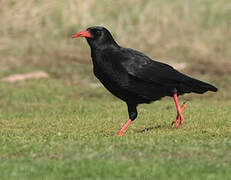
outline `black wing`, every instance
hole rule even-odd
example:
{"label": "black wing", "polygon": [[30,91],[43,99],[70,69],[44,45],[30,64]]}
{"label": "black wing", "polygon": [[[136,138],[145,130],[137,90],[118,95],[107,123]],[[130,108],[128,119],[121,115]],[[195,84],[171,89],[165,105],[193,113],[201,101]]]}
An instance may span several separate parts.
{"label": "black wing", "polygon": [[134,77],[143,81],[151,82],[165,86],[169,87],[178,88],[182,90],[180,91],[190,92],[194,92],[201,93],[205,92],[209,90],[213,91],[217,91],[217,88],[207,83],[195,79],[183,74],[179,72],[169,65],[159,62],[151,60],[150,58],[139,52],[134,50],[130,49],[123,48],[123,49],[120,54],[121,58],[120,62],[122,66],[127,72],[130,75]]}
{"label": "black wing", "polygon": [[139,52],[131,49],[124,49],[123,58],[125,60],[120,62],[123,67],[128,73],[128,74],[144,81],[156,83],[164,85],[174,85],[180,82],[184,81],[189,77],[179,72],[169,65],[159,62],[151,60],[150,58]]}

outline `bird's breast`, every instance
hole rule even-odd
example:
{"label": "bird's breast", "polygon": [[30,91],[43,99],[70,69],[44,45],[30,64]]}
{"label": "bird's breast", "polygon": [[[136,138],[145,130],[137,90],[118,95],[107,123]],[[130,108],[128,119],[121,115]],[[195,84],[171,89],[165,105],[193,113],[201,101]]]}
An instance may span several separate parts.
{"label": "bird's breast", "polygon": [[101,64],[95,62],[93,66],[93,70],[94,74],[104,86],[107,90],[108,90],[114,95],[120,98],[121,99],[125,100],[128,95],[128,92],[129,80],[126,74],[107,63]]}
{"label": "bird's breast", "polygon": [[111,86],[115,84],[115,85],[120,86],[126,86],[124,85],[128,84],[127,75],[124,73],[115,69],[115,68],[108,66],[102,66],[94,65],[93,70],[95,76],[106,86],[111,85]]}

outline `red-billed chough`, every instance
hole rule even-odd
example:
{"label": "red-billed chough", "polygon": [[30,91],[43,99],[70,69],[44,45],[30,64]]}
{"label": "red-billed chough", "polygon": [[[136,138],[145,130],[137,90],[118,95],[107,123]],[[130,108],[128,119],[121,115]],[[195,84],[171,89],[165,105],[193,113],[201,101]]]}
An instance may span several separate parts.
{"label": "red-billed chough", "polygon": [[152,60],[147,56],[140,52],[132,49],[122,47],[117,44],[110,33],[106,28],[98,26],[91,27],[72,36],[72,38],[81,37],[85,37],[91,49],[91,55],[93,63],[93,70],[95,75],[100,81],[112,94],[126,102],[128,109],[129,119],[117,134],[118,135],[123,135],[124,130],[128,127],[130,123],[136,119],[137,115],[137,104],[148,103],[163,98],[161,97],[169,96],[173,97],[176,105],[177,113],[177,118],[174,122],[176,123],[176,128],[181,124],[183,124],[183,119],[182,112],[185,106],[180,107],[177,96],[187,93],[191,93],[192,92],[201,94],[207,91],[217,92],[217,88],[212,85],[190,77],[177,71],[172,67],[166,64]]}

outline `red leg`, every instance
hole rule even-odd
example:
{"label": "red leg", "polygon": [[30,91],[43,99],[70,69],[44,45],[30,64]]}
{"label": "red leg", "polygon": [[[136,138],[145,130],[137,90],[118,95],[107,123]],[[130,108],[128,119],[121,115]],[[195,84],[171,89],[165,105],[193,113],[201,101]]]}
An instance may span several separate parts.
{"label": "red leg", "polygon": [[[187,107],[186,102],[184,102],[183,105],[182,104],[180,111],[181,109],[181,114],[186,107]],[[177,121],[179,117],[178,113],[176,118],[172,123],[172,125],[177,122]]]}
{"label": "red leg", "polygon": [[177,93],[174,93],[173,95],[174,101],[176,105],[178,117],[178,123],[176,124],[176,128],[178,128],[180,124],[183,124],[183,119],[184,121],[182,114],[181,113],[181,109],[179,105],[179,102],[177,97]]}
{"label": "red leg", "polygon": [[131,124],[132,120],[129,119],[124,125],[121,129],[116,135],[119,136],[123,136],[124,134],[123,133],[130,124]]}

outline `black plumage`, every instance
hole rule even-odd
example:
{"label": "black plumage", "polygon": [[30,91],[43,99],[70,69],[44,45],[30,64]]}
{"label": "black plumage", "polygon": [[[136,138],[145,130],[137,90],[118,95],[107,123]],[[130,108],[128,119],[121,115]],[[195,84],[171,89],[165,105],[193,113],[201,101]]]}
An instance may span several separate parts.
{"label": "black plumage", "polygon": [[153,101],[158,100],[166,96],[173,96],[174,93],[181,95],[192,92],[201,94],[207,91],[212,91],[216,92],[217,88],[212,85],[190,77],[181,73],[168,65],[151,59],[147,56],[140,52],[132,49],[122,47],[117,44],[108,30],[103,27],[96,26],[88,28],[86,31],[81,31],[72,37],[86,37],[88,43],[91,49],[91,55],[93,63],[93,70],[95,75],[106,88],[113,94],[127,103],[129,115],[129,119],[133,121],[137,116],[137,112],[136,108],[138,104],[145,103],[149,103]]}

